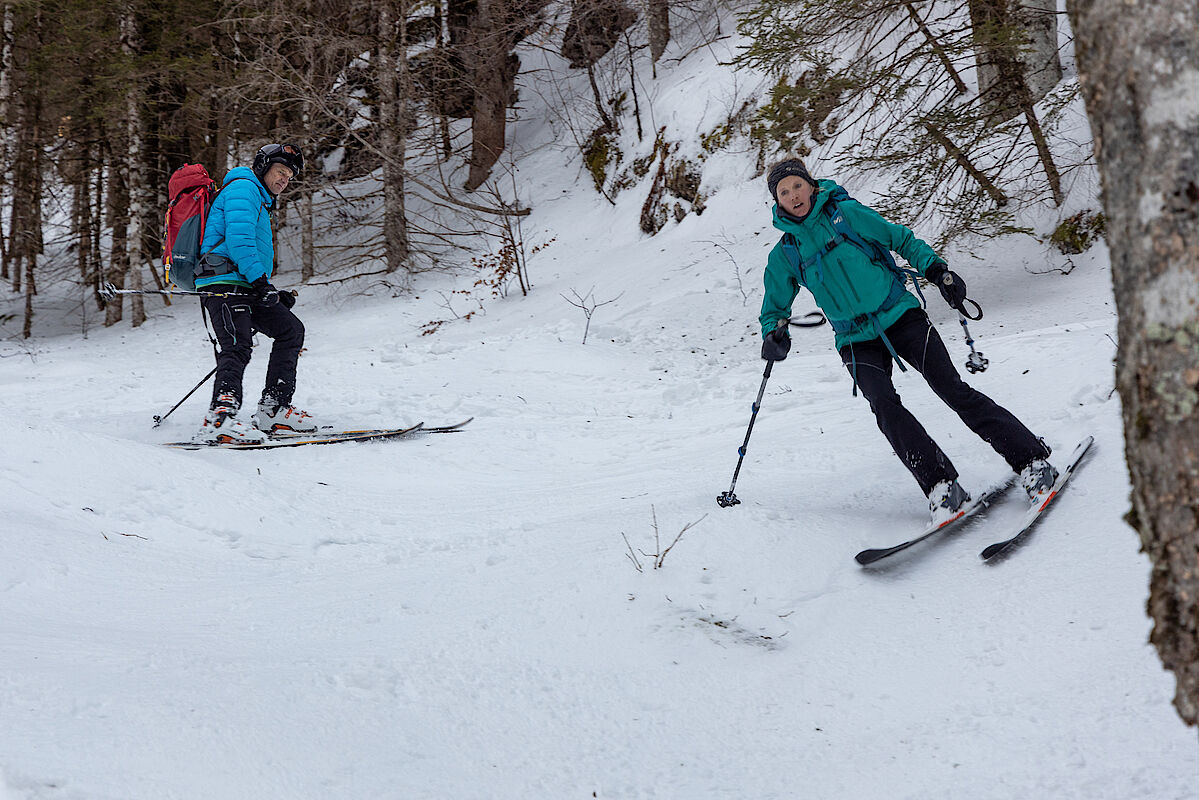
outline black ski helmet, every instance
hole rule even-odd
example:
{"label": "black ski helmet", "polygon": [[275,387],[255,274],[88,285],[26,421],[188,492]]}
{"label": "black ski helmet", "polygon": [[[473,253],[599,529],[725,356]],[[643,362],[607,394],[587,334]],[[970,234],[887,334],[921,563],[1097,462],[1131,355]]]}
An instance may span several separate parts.
{"label": "black ski helmet", "polygon": [[261,180],[272,163],[279,163],[291,169],[294,179],[302,171],[304,160],[302,152],[297,145],[272,143],[264,146],[256,153],[251,168],[254,174]]}

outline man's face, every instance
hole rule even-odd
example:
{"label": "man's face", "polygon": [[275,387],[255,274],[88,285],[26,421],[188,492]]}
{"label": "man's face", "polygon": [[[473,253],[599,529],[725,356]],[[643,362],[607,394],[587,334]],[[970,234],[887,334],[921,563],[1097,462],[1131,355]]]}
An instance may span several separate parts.
{"label": "man's face", "polygon": [[776,190],[776,198],[780,207],[789,214],[798,217],[802,217],[808,213],[811,208],[811,199],[815,188],[804,179],[797,176],[786,176],[778,184]]}
{"label": "man's face", "polygon": [[279,195],[288,185],[293,176],[292,170],[288,167],[279,163],[272,163],[263,177],[263,183],[273,195]]}

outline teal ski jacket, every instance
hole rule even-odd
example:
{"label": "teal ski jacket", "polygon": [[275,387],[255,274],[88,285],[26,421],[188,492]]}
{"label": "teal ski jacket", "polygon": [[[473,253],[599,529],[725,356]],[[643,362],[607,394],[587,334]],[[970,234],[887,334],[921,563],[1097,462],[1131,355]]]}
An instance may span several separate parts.
{"label": "teal ski jacket", "polygon": [[226,266],[227,271],[214,275],[201,264],[195,280],[196,288],[217,283],[248,286],[255,280],[264,276],[269,280],[273,272],[274,254],[270,215],[274,207],[275,199],[248,166],[235,168],[226,175],[223,187],[210,209],[200,250],[201,254],[223,257],[232,263]]}
{"label": "teal ski jacket", "polygon": [[[831,192],[840,188],[833,180],[820,180],[809,213],[801,220],[781,214],[777,204],[773,208],[773,225],[785,235],[769,254],[764,277],[765,294],[760,316],[763,337],[775,328],[779,320],[791,317],[793,303],[802,285],[811,292],[818,306],[837,330],[835,342],[837,350],[849,344],[877,338],[907,310],[920,307],[919,299],[908,291],[893,295],[897,277],[889,267],[876,261],[849,240],[826,249],[836,233],[825,206]],[[943,262],[933,249],[905,226],[889,222],[872,209],[852,199],[839,200],[837,207],[856,235],[900,255],[923,276],[934,263]]]}

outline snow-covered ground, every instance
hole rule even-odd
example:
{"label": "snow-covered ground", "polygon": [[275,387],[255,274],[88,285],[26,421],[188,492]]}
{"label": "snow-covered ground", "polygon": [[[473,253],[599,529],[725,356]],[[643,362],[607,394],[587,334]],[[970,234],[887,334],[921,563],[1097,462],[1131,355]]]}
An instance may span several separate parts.
{"label": "snow-covered ground", "polygon": [[[0,471],[0,798],[126,799],[205,798],[1054,798],[1179,800],[1198,797],[1199,748],[1170,705],[1174,684],[1147,643],[1147,562],[1122,516],[1129,506],[1118,397],[1113,391],[1115,313],[1103,248],[1074,258],[1072,272],[1027,236],[952,257],[987,316],[971,328],[992,367],[970,381],[1018,414],[1063,456],[1087,433],[1097,445],[1054,511],[1025,546],[995,565],[977,558],[1022,510],[1015,493],[981,520],[881,570],[861,570],[855,552],[904,540],[926,521],[925,498],[888,448],[833,352],[828,328],[797,333],[791,357],[775,367],[736,490],[742,505],[720,510],[762,374],[756,321],[765,253],[774,240],[764,185],[742,157],[713,164],[710,207],[649,239],[636,229],[645,186],[605,203],[564,149],[529,147],[517,166],[535,213],[525,224],[526,242],[557,241],[531,259],[532,295],[485,302],[485,313],[421,337],[423,324],[446,316],[439,293],[470,281],[430,275],[400,299],[302,287],[298,310],[309,331],[296,402],[340,427],[475,421],[461,433],[402,441],[252,452],[167,450],[159,443],[188,437],[203,417],[207,386],[156,430],[150,425],[205,373],[212,357],[194,306],[153,304],[148,324],[0,343],[0,386],[7,416]],[[900,392],[977,490],[1007,469],[909,373],[898,377]],[[692,132],[713,121],[686,87],[723,80],[708,49],[661,73],[657,122]],[[934,296],[929,309],[959,364],[968,353],[954,315]],[[590,292],[600,302],[583,345],[584,315],[562,297]],[[257,396],[270,341],[263,340],[247,375],[247,396]],[[628,548],[653,554],[694,522],[657,568]],[[548,137],[534,108],[513,135]]]}

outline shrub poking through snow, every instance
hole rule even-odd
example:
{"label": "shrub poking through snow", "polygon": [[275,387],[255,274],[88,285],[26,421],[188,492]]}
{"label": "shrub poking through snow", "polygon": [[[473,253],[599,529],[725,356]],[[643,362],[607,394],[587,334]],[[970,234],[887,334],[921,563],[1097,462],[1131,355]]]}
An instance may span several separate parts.
{"label": "shrub poking through snow", "polygon": [[1089,249],[1097,239],[1105,236],[1106,222],[1103,212],[1094,212],[1088,209],[1077,213],[1060,222],[1050,237],[1050,243],[1064,254],[1069,255],[1082,253]]}

